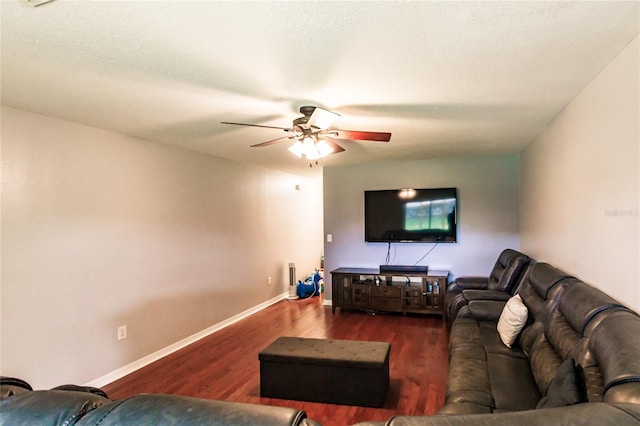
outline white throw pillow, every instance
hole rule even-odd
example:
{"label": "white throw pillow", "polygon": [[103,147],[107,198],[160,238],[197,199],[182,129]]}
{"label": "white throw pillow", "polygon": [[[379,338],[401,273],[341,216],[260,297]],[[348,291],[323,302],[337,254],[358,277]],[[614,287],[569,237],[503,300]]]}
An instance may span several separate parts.
{"label": "white throw pillow", "polygon": [[518,294],[509,299],[503,309],[497,325],[497,330],[503,343],[510,348],[527,321],[528,313],[528,309]]}

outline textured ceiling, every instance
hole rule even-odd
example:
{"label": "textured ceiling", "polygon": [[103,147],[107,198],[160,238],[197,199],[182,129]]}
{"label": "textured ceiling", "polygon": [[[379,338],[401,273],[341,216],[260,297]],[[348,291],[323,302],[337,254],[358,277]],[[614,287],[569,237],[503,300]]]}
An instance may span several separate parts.
{"label": "textured ceiling", "polygon": [[2,103],[9,106],[227,158],[298,173],[309,171],[309,164],[287,152],[288,140],[261,149],[248,146],[285,135],[279,130],[222,125],[219,121],[234,121],[288,127],[302,105],[318,105],[342,114],[334,128],[392,132],[391,143],[340,141],[347,151],[322,160],[321,165],[349,164],[367,161],[416,159],[452,155],[517,152],[542,131],[553,117],[574,97],[639,33],[639,2],[504,2],[298,1],[294,2],[150,1],[83,1],[57,0],[34,8],[19,0],[1,0],[1,74]]}

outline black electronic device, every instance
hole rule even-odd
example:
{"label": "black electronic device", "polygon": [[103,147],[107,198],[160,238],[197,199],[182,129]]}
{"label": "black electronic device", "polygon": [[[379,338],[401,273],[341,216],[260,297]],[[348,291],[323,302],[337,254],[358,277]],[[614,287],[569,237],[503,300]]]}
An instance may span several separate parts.
{"label": "black electronic device", "polygon": [[433,188],[429,189],[405,189],[364,191],[365,231],[365,242],[391,242],[452,243],[457,242],[457,214],[458,200],[456,188]]}
{"label": "black electronic device", "polygon": [[428,266],[414,265],[380,265],[380,272],[383,273],[422,273],[426,274],[428,271]]}

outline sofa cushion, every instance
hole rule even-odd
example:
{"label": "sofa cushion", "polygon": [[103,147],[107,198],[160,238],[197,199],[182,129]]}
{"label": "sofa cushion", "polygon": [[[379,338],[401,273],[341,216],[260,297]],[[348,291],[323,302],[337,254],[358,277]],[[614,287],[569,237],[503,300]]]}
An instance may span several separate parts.
{"label": "sofa cushion", "polygon": [[547,340],[539,339],[533,346],[530,360],[531,370],[534,376],[539,389],[542,394],[545,394],[551,382],[555,376],[557,370],[563,360],[554,347]]}
{"label": "sofa cushion", "polygon": [[527,359],[527,357],[519,346],[514,344],[510,348],[504,345],[496,329],[495,323],[481,322],[480,325],[480,331],[485,352],[487,353],[487,358],[493,356],[493,354],[499,354],[510,357]]}
{"label": "sofa cushion", "polygon": [[544,333],[546,338],[549,342],[559,354],[562,359],[566,359],[570,357],[576,359],[575,351],[578,351],[582,344],[581,342],[583,338],[580,329],[576,330],[563,314],[559,310],[555,310],[549,314],[545,326]]}
{"label": "sofa cushion", "polygon": [[490,407],[494,406],[486,360],[468,358],[461,353],[452,353],[451,355],[446,392],[446,403],[461,402],[468,402]]}
{"label": "sofa cushion", "polygon": [[537,406],[538,409],[545,408],[552,408],[566,406],[586,402],[586,391],[584,387],[584,378],[582,375],[581,368],[577,366],[572,358],[568,358],[559,367],[554,378],[550,384],[546,394],[539,402]]}
{"label": "sofa cushion", "polygon": [[492,395],[494,399],[495,407],[495,411],[516,411],[534,409],[541,397],[533,377],[531,373],[529,363],[527,359],[494,353],[487,357],[487,366],[490,379]]}
{"label": "sofa cushion", "polygon": [[449,351],[453,350],[459,346],[466,346],[470,344],[482,345],[482,341],[479,329],[479,322],[473,318],[458,318],[455,322],[455,327],[452,327],[449,337]]}
{"label": "sofa cushion", "polygon": [[518,294],[509,299],[509,300],[504,307],[497,325],[497,329],[501,339],[507,347],[511,347],[520,332],[526,323],[528,312],[527,308]]}

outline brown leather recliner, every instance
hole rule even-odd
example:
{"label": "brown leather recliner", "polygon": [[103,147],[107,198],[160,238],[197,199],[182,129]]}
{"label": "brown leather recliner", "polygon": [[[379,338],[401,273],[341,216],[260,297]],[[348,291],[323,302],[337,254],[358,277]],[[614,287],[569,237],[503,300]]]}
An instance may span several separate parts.
{"label": "brown leather recliner", "polygon": [[499,256],[488,277],[471,276],[458,278],[448,285],[444,303],[445,311],[445,317],[450,327],[461,308],[471,300],[491,300],[506,301],[517,292],[521,280],[532,261],[527,255],[512,249],[505,249]]}

